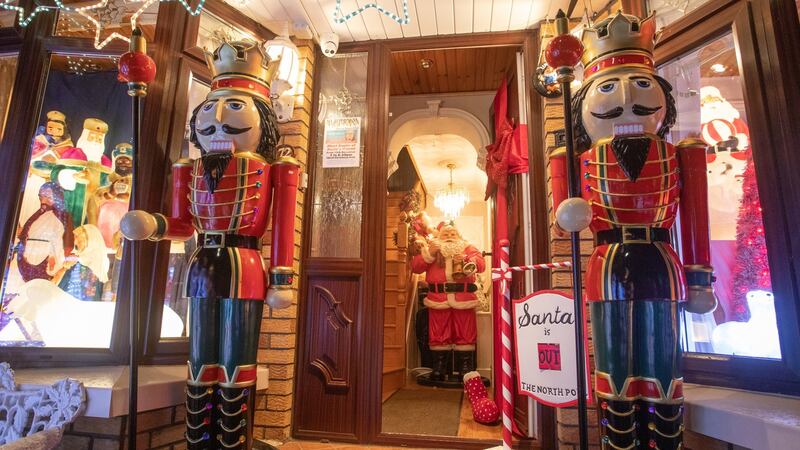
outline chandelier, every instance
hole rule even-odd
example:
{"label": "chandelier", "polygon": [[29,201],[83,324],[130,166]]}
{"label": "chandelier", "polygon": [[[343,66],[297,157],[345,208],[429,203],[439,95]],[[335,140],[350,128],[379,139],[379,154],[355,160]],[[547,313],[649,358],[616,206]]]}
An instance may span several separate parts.
{"label": "chandelier", "polygon": [[466,190],[462,187],[453,185],[453,171],[456,164],[448,163],[446,167],[450,170],[450,180],[446,188],[436,191],[434,199],[434,204],[444,215],[447,220],[452,220],[458,217],[466,204],[469,203],[469,196]]}

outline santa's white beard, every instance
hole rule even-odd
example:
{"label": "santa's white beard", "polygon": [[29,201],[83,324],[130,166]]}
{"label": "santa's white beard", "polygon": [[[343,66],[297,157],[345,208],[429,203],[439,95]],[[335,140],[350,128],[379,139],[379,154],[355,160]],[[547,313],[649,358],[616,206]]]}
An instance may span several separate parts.
{"label": "santa's white beard", "polygon": [[100,162],[105,151],[104,144],[95,142],[89,141],[88,136],[88,130],[84,130],[81,136],[77,142],[76,147],[81,149],[87,157],[88,161]]}
{"label": "santa's white beard", "polygon": [[447,259],[451,258],[457,255],[463,255],[464,251],[467,246],[467,242],[459,239],[460,240],[446,240],[438,242],[440,248],[440,252],[443,257]]}

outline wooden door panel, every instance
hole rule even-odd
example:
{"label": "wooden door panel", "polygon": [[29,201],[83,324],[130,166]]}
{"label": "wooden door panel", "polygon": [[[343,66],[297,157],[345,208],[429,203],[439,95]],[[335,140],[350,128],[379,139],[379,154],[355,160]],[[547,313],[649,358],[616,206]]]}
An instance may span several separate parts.
{"label": "wooden door panel", "polygon": [[306,334],[298,375],[297,403],[301,405],[315,405],[299,408],[297,428],[298,435],[311,435],[322,433],[355,439],[355,412],[356,392],[354,382],[357,365],[355,324],[358,320],[358,301],[360,294],[360,277],[311,275],[307,279],[306,305],[304,309]]}

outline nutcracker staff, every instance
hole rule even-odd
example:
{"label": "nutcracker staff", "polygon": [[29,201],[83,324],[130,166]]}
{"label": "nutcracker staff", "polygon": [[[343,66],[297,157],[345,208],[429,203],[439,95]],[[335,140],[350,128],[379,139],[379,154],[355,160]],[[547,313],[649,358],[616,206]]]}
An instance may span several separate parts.
{"label": "nutcracker staff", "polygon": [[[603,449],[677,449],[682,446],[682,377],[680,369],[681,351],[678,336],[680,307],[699,314],[711,311],[717,304],[711,288],[712,270],[710,266],[705,161],[705,144],[691,139],[674,146],[663,139],[677,117],[670,84],[655,74],[653,56],[655,25],[654,15],[644,19],[619,13],[582,31],[584,80],[572,103],[581,198],[566,200],[566,153],[550,156],[557,224],[566,231],[577,231],[588,226],[594,234],[595,249],[589,260],[584,287],[590,306],[595,355],[595,381]],[[670,243],[670,231],[680,207],[682,212],[681,229],[683,264]]]}
{"label": "nutcracker staff", "polygon": [[[185,295],[190,298],[190,351],[187,399],[186,437],[189,449],[252,448],[252,410],[256,380],[256,355],[264,299],[273,308],[286,308],[293,303],[292,278],[294,218],[300,164],[292,157],[277,157],[275,148],[279,137],[276,120],[269,99],[269,85],[277,66],[254,41],[225,42],[206,58],[214,77],[208,98],[195,109],[190,121],[191,141],[201,149],[202,155],[198,160],[180,160],[173,165],[172,213],[168,216],[138,211],[128,212],[122,222],[122,230],[127,239],[186,240],[198,232],[198,248],[190,258]],[[269,272],[265,271],[260,249],[261,239],[270,221],[270,209],[272,213],[271,258]]]}

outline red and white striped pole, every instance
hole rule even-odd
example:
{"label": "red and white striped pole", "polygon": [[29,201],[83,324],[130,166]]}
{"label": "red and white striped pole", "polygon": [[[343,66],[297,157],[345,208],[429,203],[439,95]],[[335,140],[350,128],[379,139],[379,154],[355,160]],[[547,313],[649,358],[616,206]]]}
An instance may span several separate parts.
{"label": "red and white striped pole", "polygon": [[513,422],[514,406],[513,397],[512,354],[511,346],[513,329],[511,321],[512,315],[512,308],[510,284],[512,280],[512,272],[520,272],[530,270],[546,270],[572,266],[571,261],[545,263],[510,267],[509,242],[506,238],[499,242],[500,246],[500,268],[492,268],[492,280],[499,283],[499,290],[503,295],[501,313],[502,317],[501,328],[501,337],[502,343],[501,360],[502,368],[500,381],[502,388],[503,449],[508,450],[512,449],[513,439]]}
{"label": "red and white striped pole", "polygon": [[503,239],[500,243],[501,248],[500,261],[500,268],[503,272],[500,277],[500,288],[503,296],[502,305],[502,322],[501,326],[502,342],[502,351],[501,355],[502,365],[502,374],[501,381],[503,398],[502,402],[503,446],[504,450],[511,450],[513,441],[513,427],[514,407],[513,396],[512,355],[511,347],[512,337],[512,328],[511,293],[510,289],[511,273],[508,269],[510,260],[509,251],[510,242]]}

